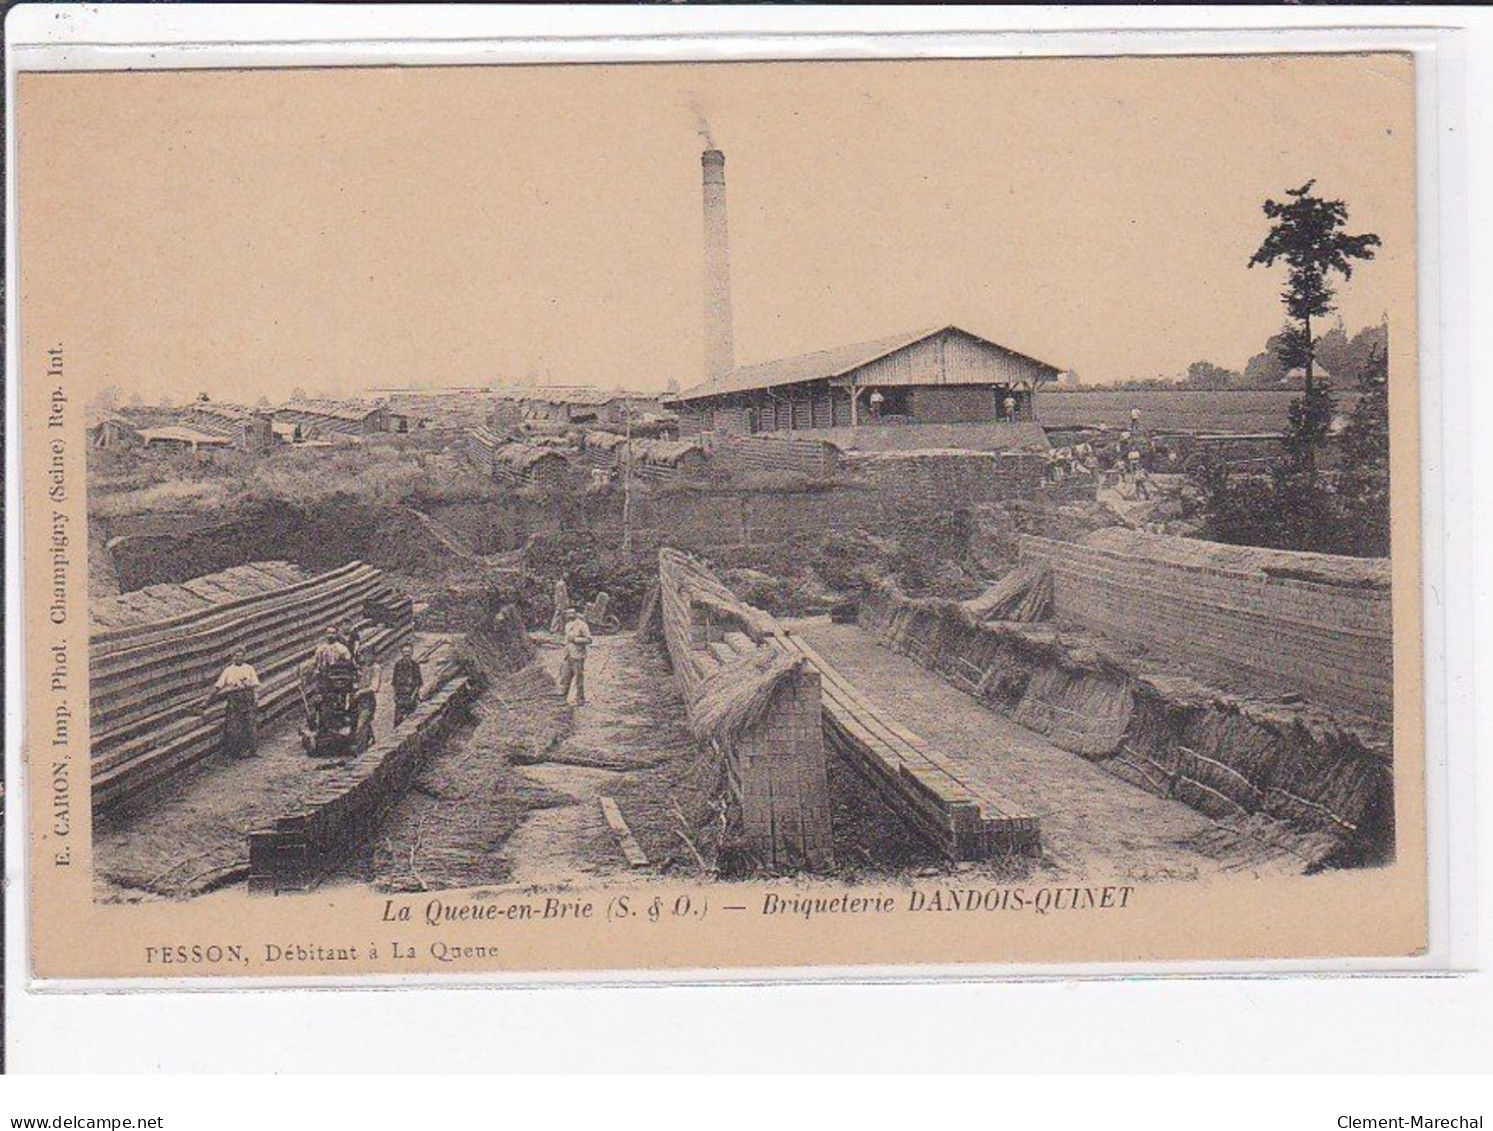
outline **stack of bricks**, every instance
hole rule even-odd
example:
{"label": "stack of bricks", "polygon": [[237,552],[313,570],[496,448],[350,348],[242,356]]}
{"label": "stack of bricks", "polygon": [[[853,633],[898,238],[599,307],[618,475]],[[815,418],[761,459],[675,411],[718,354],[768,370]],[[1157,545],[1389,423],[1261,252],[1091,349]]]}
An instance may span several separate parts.
{"label": "stack of bricks", "polygon": [[791,677],[791,685],[776,697],[761,725],[735,740],[733,758],[742,812],[742,834],[745,844],[761,857],[792,865],[800,862],[815,870],[833,866],[832,831],[822,733],[820,680],[817,673],[802,668]]}
{"label": "stack of bricks", "polygon": [[1034,497],[1044,480],[1045,462],[1041,456],[1025,453],[1002,453],[973,451],[927,452],[880,452],[853,458],[846,466],[873,488],[886,503],[898,506],[925,506],[936,502],[948,508],[998,502],[1006,499]]}
{"label": "stack of bricks", "polygon": [[316,789],[299,802],[295,810],[249,836],[249,891],[273,893],[313,889],[374,835],[428,757],[459,719],[474,692],[468,679],[453,673],[389,735],[318,781]]}
{"label": "stack of bricks", "polygon": [[[738,733],[708,735],[707,740],[724,761],[730,790],[741,814],[739,837],[741,846],[770,868],[825,870],[833,867],[833,843],[822,727],[819,675],[801,666],[779,684],[761,721]],[[666,645],[683,695],[691,705],[699,699],[708,680],[738,659],[781,648],[779,629],[769,615],[742,602],[698,561],[674,549],[660,550],[659,601]]]}
{"label": "stack of bricks", "polygon": [[794,438],[790,435],[724,435],[716,441],[714,455],[719,463],[736,472],[775,472],[800,475],[819,479],[832,477],[836,471],[840,455],[838,447],[823,440]]}
{"label": "stack of bricks", "polygon": [[1160,796],[1173,797],[1217,819],[1263,816],[1286,821],[1325,851],[1334,842],[1379,853],[1393,836],[1381,815],[1392,811],[1391,751],[1383,725],[1359,718],[1340,720],[1313,705],[1260,703],[1173,673],[1149,674],[1132,659],[1120,657],[1084,631],[1041,624],[978,621],[954,603],[906,597],[889,581],[868,590],[859,603],[859,623],[883,644],[914,659],[986,705],[1069,750]]}
{"label": "stack of bricks", "polygon": [[726,762],[728,781],[742,812],[743,840],[758,857],[780,867],[803,861],[812,868],[832,866],[832,832],[825,759],[831,748],[922,838],[949,860],[976,860],[1013,853],[1040,854],[1038,819],[987,792],[977,796],[961,782],[952,760],[903,728],[863,696],[802,638],[781,628],[769,615],[741,602],[696,560],[673,549],[660,551],[660,608],[666,643],[686,701],[693,702],[710,673],[755,649],[773,648],[802,661],[787,687],[780,687],[761,725],[727,742],[713,740]]}
{"label": "stack of bricks", "polygon": [[[309,657],[325,629],[353,619],[377,655],[384,655],[413,631],[413,610],[409,598],[392,590],[379,569],[357,562],[309,579],[281,562],[258,567],[281,585],[255,588],[244,596],[208,602],[174,616],[95,631],[90,638],[90,751],[94,813],[102,813],[128,799],[141,797],[218,749],[219,710],[204,715],[199,709],[205,693],[236,651],[242,648],[261,679],[259,714],[261,725],[292,710],[299,702],[298,665]],[[242,576],[250,566],[222,575],[212,575],[175,587],[187,594],[212,595],[230,575]],[[112,613],[117,624],[122,606]]]}
{"label": "stack of bricks", "polygon": [[784,643],[807,658],[821,679],[824,740],[916,834],[949,861],[972,861],[1013,854],[1040,856],[1041,849],[1039,819],[985,788],[978,794],[962,781],[956,764],[945,754],[896,723],[882,708],[864,698],[852,684],[802,638],[790,634]]}
{"label": "stack of bricks", "polygon": [[[1268,551],[1272,571],[1169,560],[1169,537],[1136,535],[1137,545],[1124,552],[1091,544],[1060,542],[1026,535],[1021,541],[1021,560],[1045,560],[1053,570],[1056,615],[1122,642],[1153,649],[1226,686],[1245,681],[1262,693],[1298,693],[1322,704],[1389,718],[1393,695],[1391,608],[1387,577],[1384,584],[1327,584],[1286,575],[1290,554]],[[1300,555],[1305,574],[1322,558],[1318,555]],[[1234,556],[1247,561],[1249,550],[1230,548]],[[1144,548],[1154,542],[1155,554],[1148,556]]]}

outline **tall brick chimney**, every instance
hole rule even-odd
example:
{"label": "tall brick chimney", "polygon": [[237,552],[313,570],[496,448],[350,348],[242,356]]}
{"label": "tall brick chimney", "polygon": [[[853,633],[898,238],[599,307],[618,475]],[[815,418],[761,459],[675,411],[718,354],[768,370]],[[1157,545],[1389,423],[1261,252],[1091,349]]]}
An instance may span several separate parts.
{"label": "tall brick chimney", "polygon": [[727,224],[727,213],[724,154],[719,149],[709,148],[702,153],[704,248],[703,304],[706,380],[713,379],[729,374],[735,368]]}

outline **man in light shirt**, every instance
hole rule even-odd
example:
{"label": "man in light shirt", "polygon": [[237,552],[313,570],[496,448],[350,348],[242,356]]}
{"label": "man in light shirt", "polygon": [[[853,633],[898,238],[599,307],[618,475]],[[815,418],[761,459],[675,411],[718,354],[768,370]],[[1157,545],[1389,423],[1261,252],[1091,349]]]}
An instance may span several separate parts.
{"label": "man in light shirt", "polygon": [[593,640],[587,622],[574,607],[568,607],[565,614],[565,652],[560,671],[560,696],[569,702],[572,686],[575,693],[573,704],[580,706],[586,703],[584,672],[587,651]]}
{"label": "man in light shirt", "polygon": [[340,639],[336,627],[327,627],[323,640],[314,653],[315,670],[320,674],[331,668],[352,665],[352,655],[345,643]]}
{"label": "man in light shirt", "polygon": [[248,757],[257,753],[257,698],[260,681],[244,650],[235,649],[230,663],[220,674],[208,699],[209,704],[220,696],[226,701],[220,742],[222,750],[231,757]]}

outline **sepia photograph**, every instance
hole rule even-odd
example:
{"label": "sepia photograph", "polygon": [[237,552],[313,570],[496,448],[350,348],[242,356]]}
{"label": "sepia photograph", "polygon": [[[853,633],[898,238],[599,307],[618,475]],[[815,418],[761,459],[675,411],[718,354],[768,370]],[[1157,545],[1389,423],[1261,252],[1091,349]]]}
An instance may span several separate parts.
{"label": "sepia photograph", "polygon": [[33,963],[59,977],[339,974],[1410,956],[1427,946],[1419,585],[1414,58],[1387,53],[679,64],[369,67],[23,73],[15,86],[31,764]]}

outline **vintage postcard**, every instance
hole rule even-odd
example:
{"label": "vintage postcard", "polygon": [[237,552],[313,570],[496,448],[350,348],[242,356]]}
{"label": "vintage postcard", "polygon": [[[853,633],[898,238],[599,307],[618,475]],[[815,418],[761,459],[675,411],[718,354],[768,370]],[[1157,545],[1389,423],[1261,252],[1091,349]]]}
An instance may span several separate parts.
{"label": "vintage postcard", "polygon": [[15,83],[29,911],[32,973],[41,979],[616,974],[739,976],[1416,957],[1428,947],[1417,414],[1415,57],[1391,53],[23,72]]}

